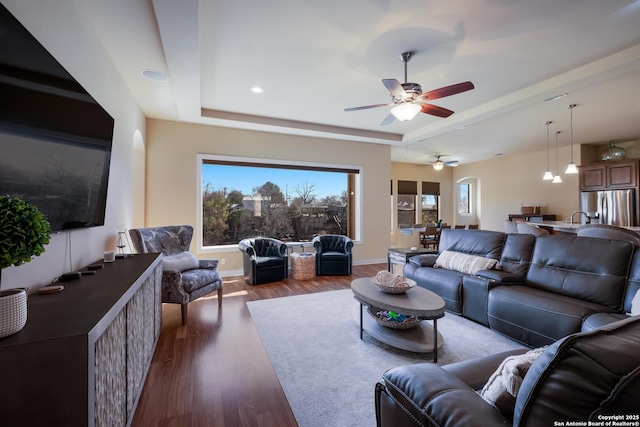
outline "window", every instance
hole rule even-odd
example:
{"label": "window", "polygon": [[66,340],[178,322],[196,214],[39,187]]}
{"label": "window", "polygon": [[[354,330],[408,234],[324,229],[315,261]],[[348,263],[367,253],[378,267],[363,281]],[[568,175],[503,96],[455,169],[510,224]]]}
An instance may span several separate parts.
{"label": "window", "polygon": [[416,221],[416,206],[417,186],[417,182],[413,181],[398,181],[397,211],[398,223],[398,228],[412,228]]}
{"label": "window", "polygon": [[360,168],[353,167],[300,163],[272,162],[256,159],[234,158],[206,155],[199,155],[200,175],[200,217],[201,247],[211,247],[237,244],[243,238],[260,236],[271,237],[284,241],[309,241],[316,235],[322,233],[347,235],[354,239],[358,236],[358,221],[356,213],[359,209]]}
{"label": "window", "polygon": [[439,202],[440,192],[439,190],[440,184],[436,182],[422,182],[422,201],[421,205],[422,215],[422,224],[431,224],[435,222],[439,219]]}
{"label": "window", "polygon": [[471,193],[470,184],[459,184],[459,208],[458,210],[460,214],[471,214],[470,206],[471,198]]}

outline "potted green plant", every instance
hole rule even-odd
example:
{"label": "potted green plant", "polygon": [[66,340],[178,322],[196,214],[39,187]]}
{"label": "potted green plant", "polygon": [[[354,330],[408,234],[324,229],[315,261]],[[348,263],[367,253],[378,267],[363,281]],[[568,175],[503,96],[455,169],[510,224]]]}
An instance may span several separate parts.
{"label": "potted green plant", "polygon": [[438,219],[440,220],[435,221],[435,224],[436,228],[440,229],[442,224],[442,219]]}
{"label": "potted green plant", "polygon": [[51,231],[50,224],[44,215],[34,206],[19,198],[7,196],[0,196],[0,338],[20,331],[26,323],[27,309],[26,301],[27,295],[26,289],[11,289],[2,291],[1,281],[3,269],[13,265],[18,266],[30,261],[33,257],[38,256],[45,251],[45,245],[49,243]]}

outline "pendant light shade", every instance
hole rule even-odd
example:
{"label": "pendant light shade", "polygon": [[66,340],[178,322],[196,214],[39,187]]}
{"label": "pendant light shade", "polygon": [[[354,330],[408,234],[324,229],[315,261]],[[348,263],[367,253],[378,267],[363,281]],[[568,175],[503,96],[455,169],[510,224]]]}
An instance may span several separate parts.
{"label": "pendant light shade", "polygon": [[545,173],[543,177],[543,180],[552,180],[554,177],[550,169],[550,146],[549,129],[549,125],[553,122],[549,121],[545,122],[545,124],[547,128],[547,168]]}
{"label": "pendant light shade", "polygon": [[571,104],[567,107],[570,111],[570,154],[571,152],[570,162],[566,169],[565,174],[577,174],[578,170],[574,162],[573,157],[573,117],[572,113],[573,109],[577,104]]}
{"label": "pendant light shade", "polygon": [[390,112],[400,121],[410,121],[420,112],[422,108],[420,105],[409,102],[405,102],[392,108]]}
{"label": "pendant light shade", "polygon": [[562,183],[562,180],[559,174],[558,149],[558,134],[562,132],[558,131],[555,131],[557,132],[554,132],[556,140],[556,174],[553,178],[552,183]]}
{"label": "pendant light shade", "polygon": [[565,174],[577,174],[578,172],[577,166],[572,162],[567,166],[567,169],[565,170]]}

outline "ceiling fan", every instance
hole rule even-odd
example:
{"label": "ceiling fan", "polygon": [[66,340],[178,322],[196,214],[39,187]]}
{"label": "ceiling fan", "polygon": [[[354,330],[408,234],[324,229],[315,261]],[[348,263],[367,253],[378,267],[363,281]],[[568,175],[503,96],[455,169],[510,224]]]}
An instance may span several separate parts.
{"label": "ceiling fan", "polygon": [[382,79],[382,82],[390,93],[391,103],[371,105],[358,107],[346,108],[345,112],[390,106],[395,105],[391,110],[389,115],[382,121],[381,126],[385,126],[391,124],[396,118],[402,121],[408,121],[414,118],[419,112],[445,118],[449,116],[455,112],[448,109],[424,102],[453,95],[473,89],[474,85],[469,81],[456,84],[444,87],[423,93],[420,84],[407,82],[407,65],[414,52],[405,52],[400,55],[400,59],[404,64],[404,71],[405,83],[402,84],[395,79]]}
{"label": "ceiling fan", "polygon": [[455,160],[445,162],[441,160],[442,155],[436,155],[436,160],[430,163],[435,170],[441,170],[445,166],[450,167],[454,167],[458,166],[459,161]]}

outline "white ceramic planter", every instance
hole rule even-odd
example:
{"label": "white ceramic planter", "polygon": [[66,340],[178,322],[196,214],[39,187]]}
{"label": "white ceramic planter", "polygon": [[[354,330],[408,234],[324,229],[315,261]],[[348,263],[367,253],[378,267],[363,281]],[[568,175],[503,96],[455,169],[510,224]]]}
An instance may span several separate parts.
{"label": "white ceramic planter", "polygon": [[27,293],[26,289],[18,288],[0,291],[0,338],[8,336],[17,333],[25,326],[27,318]]}

